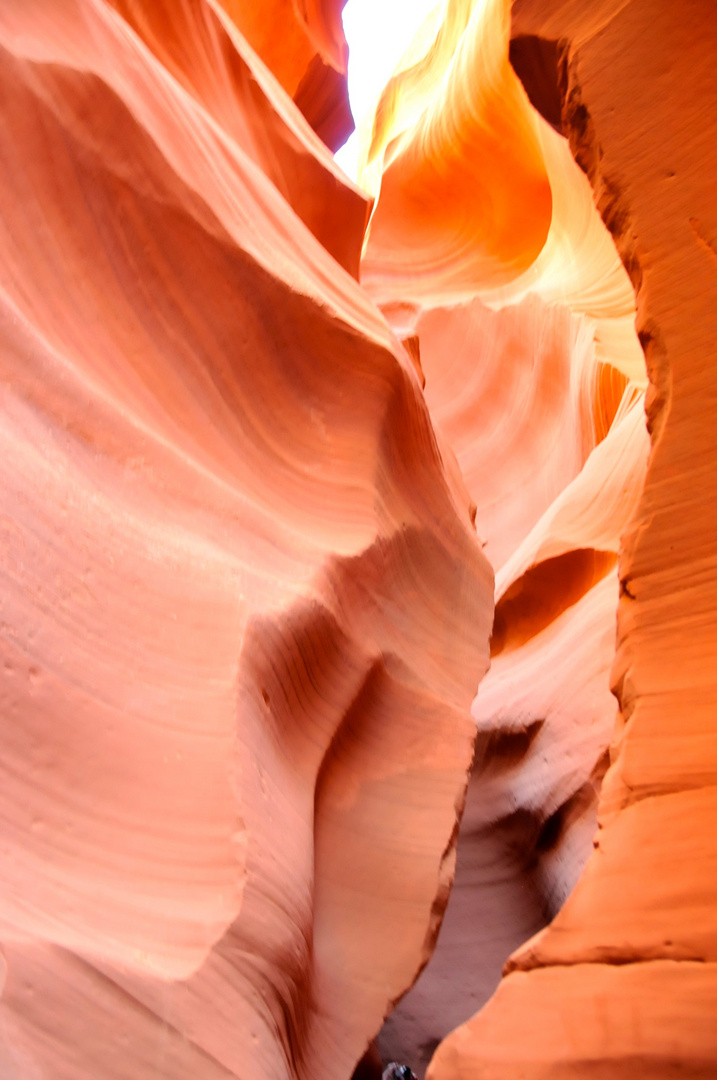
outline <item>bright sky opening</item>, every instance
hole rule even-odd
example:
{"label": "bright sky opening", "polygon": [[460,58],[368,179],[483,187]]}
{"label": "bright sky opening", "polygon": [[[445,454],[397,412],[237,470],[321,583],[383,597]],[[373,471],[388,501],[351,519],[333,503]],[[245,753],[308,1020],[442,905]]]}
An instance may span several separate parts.
{"label": "bright sky opening", "polygon": [[[344,29],[349,48],[348,86],[351,108],[357,127],[366,115],[373,112],[381,91],[388,81],[424,19],[439,4],[441,0],[348,0],[343,13]],[[336,161],[351,178],[356,180],[358,161],[358,137],[356,131],[335,155]]]}

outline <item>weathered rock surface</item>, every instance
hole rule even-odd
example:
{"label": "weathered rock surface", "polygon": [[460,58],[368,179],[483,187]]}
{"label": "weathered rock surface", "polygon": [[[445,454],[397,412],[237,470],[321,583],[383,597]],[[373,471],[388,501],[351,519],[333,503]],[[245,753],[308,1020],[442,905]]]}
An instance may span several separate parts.
{"label": "weathered rock surface", "polygon": [[[711,0],[514,0],[467,0],[452,0],[427,19],[361,133],[365,192],[348,183],[329,154],[348,128],[345,49],[338,0],[9,0],[0,6],[0,336],[2,735],[0,739],[0,1074],[14,1080],[345,1080],[395,1002],[427,966],[378,1037],[384,1060],[404,1061],[433,1080],[713,1076],[717,1065],[717,865],[711,827],[717,812],[714,365],[708,362],[717,339],[717,204],[714,197],[717,31]],[[381,1075],[375,1047],[362,1058],[363,1075]]]}
{"label": "weathered rock surface", "polygon": [[438,1050],[428,1076],[449,1076],[453,1080],[503,1080],[507,1077],[535,1080],[587,1077],[608,1080],[617,1076],[644,1078],[683,1076],[706,1080],[714,1075],[715,1043],[712,1025],[707,1020],[717,1004],[714,965],[661,960],[629,965],[579,964],[508,975],[484,1010],[447,1040]]}
{"label": "weathered rock surface", "polygon": [[[516,68],[544,119],[533,116],[532,140],[517,125],[527,106],[510,78],[506,4],[449,4],[442,39],[416,47],[385,92],[364,157],[364,175],[378,194],[363,265],[363,281],[399,332],[416,337],[428,403],[442,439],[452,447],[474,503],[478,530],[497,571],[493,663],[473,708],[482,734],[468,806],[484,805],[482,824],[514,823],[525,858],[523,885],[538,894],[528,918],[551,917],[574,886],[597,824],[596,801],[614,722],[608,671],[621,709],[603,794],[597,852],[554,924],[517,953],[508,970],[577,969],[586,984],[570,1008],[598,1011],[599,991],[590,991],[591,964],[644,964],[644,979],[672,980],[671,968],[646,966],[652,961],[708,962],[689,978],[705,982],[705,1005],[673,1039],[649,1034],[661,1011],[644,1004],[645,1024],[614,1034],[614,1046],[560,1044],[554,1026],[535,1027],[535,1071],[530,1073],[531,1049],[498,1039],[481,1052],[487,1024],[510,1030],[533,985],[560,1010],[560,977],[525,984],[510,975],[489,1010],[439,1048],[430,1076],[516,1075],[631,1075],[632,1067],[666,1075],[681,1062],[697,1075],[717,1058],[708,1018],[717,877],[709,830],[697,823],[711,821],[713,645],[709,627],[715,580],[710,508],[714,476],[706,441],[712,388],[705,362],[713,343],[715,201],[708,182],[717,94],[715,22],[704,3],[678,13],[673,5],[630,2],[546,5],[525,0],[513,10]],[[465,999],[482,993],[485,970],[467,973],[470,914],[484,911],[485,880],[466,904],[459,863],[455,915],[450,908],[434,960],[394,1015],[384,1037],[413,1052],[417,1066]],[[510,233],[528,207],[536,229],[546,211],[525,170],[541,171],[551,193],[544,245],[535,253],[533,232]],[[632,329],[636,293],[638,330],[647,361],[647,410],[653,453],[643,494],[647,441],[641,416],[644,363]],[[618,653],[614,659],[615,559],[620,554]],[[526,315],[540,311],[537,297],[550,306],[542,337]],[[687,28],[709,22],[710,30],[692,50]],[[560,318],[585,333],[582,352],[574,332],[555,335]],[[450,1005],[432,1006],[451,981],[460,987]],[[479,222],[485,190],[492,190],[488,225]],[[695,480],[675,497],[689,459]],[[703,1032],[693,1051],[686,1044],[694,1026]],[[464,824],[465,844],[476,833],[468,815]],[[499,130],[503,151],[495,153],[489,140]],[[495,875],[510,880],[508,855]],[[501,167],[512,152],[523,168]],[[502,211],[515,194],[521,209]],[[695,595],[689,618],[678,615]],[[640,986],[638,971],[623,986]],[[570,150],[585,176],[569,163]]]}
{"label": "weathered rock surface", "polygon": [[[596,210],[590,185],[555,128],[535,114],[510,68],[506,5],[451,5],[442,32],[451,39],[456,61],[445,60],[445,40],[404,62],[378,108],[373,144],[365,143],[364,177],[379,192],[361,271],[364,286],[380,303],[397,333],[410,342],[445,459],[454,458],[475,508],[477,529],[496,571],[496,611],[492,639],[493,665],[473,705],[480,738],[460,840],[456,885],[435,955],[419,981],[393,1014],[379,1040],[386,1057],[402,1058],[421,1071],[437,1043],[490,996],[508,953],[555,914],[574,886],[593,846],[599,792],[616,717],[609,676],[614,657],[618,551],[643,486],[648,445],[644,413],[645,366],[634,328],[634,290],[609,233]],[[489,213],[515,195],[540,219],[540,203],[521,190],[521,171],[503,167],[490,146],[497,129],[522,161],[533,160],[516,133],[505,134],[517,115],[531,116],[535,152],[550,190],[550,214],[541,250],[532,252],[530,233],[519,230],[524,265],[491,264],[485,249],[492,234],[460,209],[460,199],[472,201],[475,184],[454,167],[453,150],[436,163],[445,141],[452,140],[478,179],[501,189]],[[468,66],[462,60],[477,49],[492,62]],[[423,214],[430,220],[432,242],[424,244]],[[383,152],[384,175],[375,180],[376,162]],[[509,83],[512,92],[490,96]]]}
{"label": "weathered rock surface", "polygon": [[247,0],[216,0],[239,28],[245,40],[256,51],[300,109],[319,136],[335,151],[341,146],[354,128],[349,104],[346,78],[348,50],[341,20],[341,13],[345,0],[265,0],[260,4]]}
{"label": "weathered rock surface", "polygon": [[347,1076],[386,1012],[430,953],[452,874],[456,828],[474,745],[470,703],[487,658],[493,575],[444,470],[411,360],[355,280],[367,203],[340,173],[301,115],[217,4],[33,0],[0,6],[2,296],[2,742],[0,746],[0,934],[3,963],[1,1073],[7,1078],[311,1078]]}
{"label": "weathered rock surface", "polygon": [[453,309],[424,312],[416,322],[427,401],[440,435],[454,450],[476,508],[476,521],[496,570],[496,609],[491,648],[493,661],[472,709],[479,729],[478,750],[460,836],[456,881],[435,955],[424,973],[390,1019],[380,1039],[386,1055],[398,1055],[422,1070],[439,1040],[490,997],[507,955],[555,914],[575,884],[589,854],[597,822],[597,797],[615,721],[615,701],[610,691],[618,585],[615,569],[620,536],[630,519],[643,484],[648,443],[642,393],[597,358],[593,328],[583,317],[529,296],[519,303],[492,312],[477,301]]}
{"label": "weathered rock surface", "polygon": [[364,180],[381,193],[372,221],[362,273],[368,291],[381,301],[439,298],[444,301],[473,295],[478,285],[495,287],[512,281],[535,261],[545,242],[551,222],[551,190],[540,145],[539,121],[508,61],[509,7],[501,0],[477,4],[470,0],[453,0],[433,41],[409,58],[388,85],[378,106],[370,138],[364,141]]}
{"label": "weathered rock surface", "polygon": [[508,974],[487,1007],[438,1047],[429,1078],[656,1077],[713,1075],[717,1059],[717,1037],[712,1019],[717,982],[713,963],[717,907],[717,866],[714,860],[714,717],[716,565],[712,539],[717,468],[711,436],[714,369],[707,361],[716,337],[717,261],[713,252],[717,210],[710,178],[715,152],[713,121],[717,111],[717,32],[710,3],[561,3],[553,6],[521,0],[514,7],[514,32],[562,43],[563,125],[637,289],[637,321],[650,379],[646,402],[653,447],[643,490],[621,546],[617,654],[611,675],[621,710],[601,797],[596,851],[556,921],[512,957]]}

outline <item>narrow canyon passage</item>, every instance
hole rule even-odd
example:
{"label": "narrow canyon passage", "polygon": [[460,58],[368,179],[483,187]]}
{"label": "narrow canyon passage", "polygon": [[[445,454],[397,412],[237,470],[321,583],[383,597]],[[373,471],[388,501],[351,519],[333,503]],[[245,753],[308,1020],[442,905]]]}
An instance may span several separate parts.
{"label": "narrow canyon passage", "polygon": [[[425,59],[412,55],[372,111],[382,121],[382,144],[388,150],[362,263],[362,281],[375,296],[398,335],[413,342],[431,419],[475,506],[476,529],[496,573],[496,608],[491,640],[492,665],[472,706],[479,740],[459,837],[455,884],[434,954],[415,986],[393,1012],[377,1040],[383,1059],[406,1061],[421,1078],[440,1040],[473,1015],[492,996],[509,955],[556,916],[593,850],[598,799],[618,707],[610,689],[618,595],[617,562],[620,540],[639,500],[649,450],[644,409],[645,370],[634,326],[634,291],[562,131],[561,52],[555,43],[523,35],[509,40],[504,8],[488,4],[474,10],[454,6],[445,18],[454,20],[453,54],[444,62],[424,41]],[[515,200],[506,217],[512,223],[525,196],[515,184],[531,137],[540,147],[552,204],[548,232],[530,268],[505,285],[503,266],[485,263],[490,234],[481,219],[475,183],[492,183]],[[459,188],[449,167],[438,177],[429,159],[449,127],[451,142],[443,154],[462,162],[467,182]],[[483,145],[491,109],[500,116],[511,164]],[[370,186],[377,173],[376,123],[372,121],[372,142],[357,173]],[[482,83],[476,72],[487,69],[489,58],[500,73]],[[435,233],[425,253],[414,248],[431,228]],[[529,203],[533,220],[540,220],[541,198]],[[457,218],[454,204],[461,198],[472,208]],[[379,247],[389,228],[394,255]],[[523,228],[517,241],[529,247],[531,233]],[[392,200],[390,214],[381,216],[385,198]],[[425,175],[432,187],[417,193]],[[451,219],[440,218],[450,204]]]}
{"label": "narrow canyon passage", "polygon": [[0,0],[0,611],[0,1080],[348,1080],[363,1055],[362,1080],[395,1060],[426,1080],[593,1080],[715,1076],[717,865],[712,825],[716,809],[717,593],[714,344],[717,339],[717,25],[710,0],[451,0],[415,5],[400,48],[380,41],[390,10],[377,5],[364,53],[374,81],[355,117],[353,182],[333,157],[354,125],[340,0]]}

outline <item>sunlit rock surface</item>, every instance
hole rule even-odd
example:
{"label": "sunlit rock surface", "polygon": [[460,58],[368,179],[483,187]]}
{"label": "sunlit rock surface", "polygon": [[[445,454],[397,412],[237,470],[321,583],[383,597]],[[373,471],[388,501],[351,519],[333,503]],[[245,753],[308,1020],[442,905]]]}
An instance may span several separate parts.
{"label": "sunlit rock surface", "polygon": [[[485,972],[498,970],[489,941],[518,942],[529,924],[552,918],[576,885],[598,823],[597,795],[607,765],[596,853],[554,924],[517,953],[507,969],[528,972],[566,964],[711,960],[717,879],[709,834],[714,660],[709,627],[714,570],[710,536],[711,466],[696,429],[675,431],[672,451],[663,451],[670,425],[712,399],[708,374],[700,384],[714,334],[704,316],[715,307],[714,195],[709,193],[717,50],[713,13],[705,2],[679,14],[673,6],[621,2],[587,5],[526,0],[512,11],[502,3],[448,3],[443,24],[428,20],[380,101],[369,138],[363,131],[363,180],[378,197],[365,249],[361,280],[400,334],[413,338],[436,431],[453,450],[476,509],[476,526],[496,570],[496,616],[492,640],[493,666],[477,695],[478,750],[459,850],[456,890],[433,961],[391,1018],[382,1038],[387,1053],[400,1049],[420,1067],[461,1010],[466,1019],[491,987]],[[710,1020],[710,964],[691,973],[689,1023],[676,1018],[672,1040],[654,1031],[668,999],[669,971],[647,967],[614,985],[618,996],[654,980],[657,1000],[635,1003],[636,1022],[596,1043],[586,1018],[584,1045],[553,1024],[536,1025],[526,1046],[513,1035],[531,986],[511,974],[488,1010],[438,1049],[430,1078],[465,1076],[624,1075],[713,1070],[717,1047]],[[600,990],[590,991],[591,967],[580,967],[584,990],[533,977],[541,1015],[571,995],[573,1012],[599,1010]],[[682,400],[674,391],[668,334],[686,369]],[[643,411],[646,407],[655,452],[643,494],[648,446]],[[541,171],[550,190],[549,205],[527,181]],[[675,502],[681,467],[694,470],[694,496],[686,485]],[[694,51],[687,26],[711,26]],[[487,899],[500,881],[506,891],[491,914]],[[502,1025],[505,1043],[489,1036],[489,1025]],[[621,708],[616,735],[611,681]],[[536,229],[547,216],[544,237],[536,254]],[[678,615],[696,589],[690,619]],[[648,103],[660,93],[659,122]],[[621,594],[616,660],[615,611]],[[501,151],[490,147],[499,130]]]}
{"label": "sunlit rock surface", "polygon": [[[319,136],[334,150],[340,147],[352,131],[354,126],[349,104],[346,80],[348,51],[341,20],[341,10],[345,0],[262,0],[261,4],[253,0],[213,0],[212,7],[221,6],[240,30],[247,43],[255,50],[297,105]],[[139,0],[139,7],[150,7],[143,0]],[[174,24],[174,8],[170,22]],[[187,0],[182,0],[181,6],[186,6]]]}
{"label": "sunlit rock surface", "polygon": [[[717,559],[714,548],[714,343],[717,338],[717,212],[712,184],[717,108],[717,30],[711,0],[558,0],[449,0],[429,14],[360,132],[362,191],[345,178],[329,154],[350,126],[345,99],[346,48],[336,0],[28,0],[0,5],[0,214],[2,689],[0,760],[0,1076],[15,1079],[347,1080],[374,1036],[383,1055],[435,1080],[714,1076],[716,1066],[717,864],[714,851]],[[374,1047],[361,1075],[381,1075]]]}
{"label": "sunlit rock surface", "polygon": [[450,309],[435,308],[414,318],[428,405],[440,436],[453,448],[476,510],[476,521],[486,552],[496,569],[496,609],[491,646],[493,660],[473,707],[479,735],[469,799],[461,830],[456,882],[436,953],[426,971],[390,1019],[381,1039],[386,1051],[425,1066],[438,1041],[489,997],[508,954],[556,912],[574,885],[592,848],[598,794],[615,721],[615,700],[610,691],[618,585],[616,566],[620,537],[629,522],[642,489],[648,446],[642,391],[598,358],[594,322],[529,295],[518,304],[491,311],[478,300]]}
{"label": "sunlit rock surface", "polygon": [[[442,1043],[427,1074],[431,1078],[657,1077],[714,1075],[717,1040],[714,1024],[717,875],[713,837],[715,774],[714,711],[716,659],[713,615],[717,590],[713,527],[716,468],[708,431],[713,430],[714,368],[706,359],[714,349],[717,289],[717,211],[711,179],[717,94],[717,34],[711,5],[657,3],[545,4],[519,0],[514,9],[513,32],[563,43],[563,128],[595,191],[596,200],[637,290],[637,322],[650,376],[646,404],[653,446],[643,490],[620,544],[617,654],[611,668],[620,711],[600,801],[596,852],[555,921],[509,960],[507,976],[486,1008]],[[505,654],[501,653],[476,702],[491,710]]]}
{"label": "sunlit rock surface", "polygon": [[2,1012],[0,1071],[5,1078],[308,1078],[348,1076],[386,1012],[429,955],[452,877],[456,829],[473,749],[472,696],[487,663],[494,588],[464,501],[445,473],[412,361],[355,280],[367,202],[347,181],[289,98],[217,4],[32,0],[0,9],[2,294],[2,740],[0,758]]}
{"label": "sunlit rock surface", "polygon": [[420,35],[380,100],[369,138],[363,141],[364,180],[381,194],[372,221],[363,274],[367,289],[380,300],[438,297],[448,299],[474,292],[477,285],[499,285],[513,280],[533,263],[545,243],[551,221],[551,190],[540,145],[539,121],[508,61],[509,7],[501,0],[477,3],[472,0],[452,0],[432,41]]}

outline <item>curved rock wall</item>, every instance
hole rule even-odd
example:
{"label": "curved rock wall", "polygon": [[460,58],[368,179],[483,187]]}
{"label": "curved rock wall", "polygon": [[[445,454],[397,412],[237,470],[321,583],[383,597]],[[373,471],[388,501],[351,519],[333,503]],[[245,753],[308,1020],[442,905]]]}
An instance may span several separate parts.
{"label": "curved rock wall", "polygon": [[717,873],[711,824],[714,813],[714,616],[716,583],[714,545],[713,365],[707,360],[714,348],[717,289],[717,212],[711,175],[715,152],[717,25],[709,3],[560,3],[550,8],[532,0],[518,0],[514,9],[514,32],[560,42],[562,54],[563,125],[576,158],[588,174],[600,209],[634,282],[637,300],[637,324],[650,378],[646,405],[653,446],[643,490],[621,544],[617,650],[611,680],[621,708],[600,803],[596,849],[570,898],[552,924],[511,958],[505,978],[488,1006],[438,1048],[429,1078],[656,1077],[713,1075],[717,1058],[714,950]]}
{"label": "curved rock wall", "polygon": [[488,660],[493,578],[463,503],[446,475],[411,359],[355,281],[367,205],[218,5],[200,0],[168,5],[127,0],[34,0],[0,8],[2,293],[2,738],[0,752],[2,1015],[0,1073],[8,1078],[310,1078],[347,1076],[390,1006],[430,953],[452,875],[456,830],[473,750],[472,695]]}
{"label": "curved rock wall", "polygon": [[0,740],[0,1074],[12,1079],[344,1080],[410,984],[378,1043],[431,1079],[713,1076],[715,1069],[714,701],[714,375],[709,359],[717,336],[717,213],[711,176],[717,97],[717,25],[710,0],[515,0],[476,0],[450,0],[422,26],[361,135],[364,192],[344,178],[324,144],[339,141],[346,50],[335,0],[258,5],[238,0],[9,0],[0,6],[0,334],[2,736]]}

